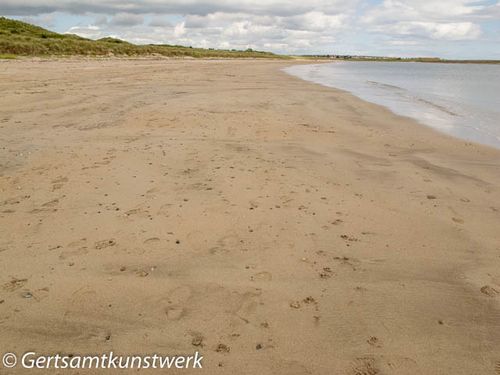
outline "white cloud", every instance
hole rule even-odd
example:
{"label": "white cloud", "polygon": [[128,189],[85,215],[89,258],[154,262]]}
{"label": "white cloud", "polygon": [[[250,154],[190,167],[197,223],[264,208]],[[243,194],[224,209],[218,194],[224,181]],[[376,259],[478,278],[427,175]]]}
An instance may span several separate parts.
{"label": "white cloud", "polygon": [[174,35],[175,37],[179,37],[183,36],[186,32],[185,26],[185,22],[180,22],[182,23],[177,24],[174,29]]}
{"label": "white cloud", "polygon": [[335,30],[340,28],[344,26],[344,23],[348,18],[346,14],[341,14],[329,15],[322,12],[312,11],[314,12],[309,12],[302,15],[294,16],[288,18],[284,20],[284,24],[287,28],[291,29],[306,30],[316,31]]}
{"label": "white cloud", "polygon": [[481,1],[461,0],[384,0],[382,4],[371,8],[367,13],[363,15],[362,20],[367,23],[377,23],[405,21],[439,21],[444,22],[452,20],[456,21],[465,18],[478,14],[485,9],[486,5],[478,5]]}
{"label": "white cloud", "polygon": [[476,39],[481,35],[481,30],[479,26],[470,22],[450,23],[445,23],[441,24],[437,23],[422,22],[418,23],[415,23],[414,26],[423,30],[433,39],[458,40],[471,40]]}
{"label": "white cloud", "polygon": [[416,46],[421,44],[420,42],[412,40],[390,40],[386,42],[386,44],[396,46]]}
{"label": "white cloud", "polygon": [[442,46],[459,46],[462,42],[487,40],[494,44],[499,42],[500,25],[492,31],[491,25],[482,29],[483,22],[500,19],[500,0],[493,4],[491,0],[385,0],[376,3],[371,0],[311,0],[305,1],[287,0],[24,0],[0,0],[0,14],[22,16],[39,21],[42,26],[57,24],[50,15],[72,14],[72,19],[81,20],[66,31],[92,38],[113,36],[136,43],[165,43],[220,48],[253,48],[285,53],[371,53],[382,50],[378,46],[386,46],[405,55],[422,51],[421,46],[433,46],[438,52]]}
{"label": "white cloud", "polygon": [[89,25],[87,26],[75,26],[70,28],[66,33],[71,34],[75,34],[85,38],[96,39],[98,39],[104,36],[101,31],[100,27],[93,25]]}
{"label": "white cloud", "polygon": [[420,37],[453,41],[454,40],[470,40],[477,39],[481,33],[479,26],[469,22],[451,23],[421,22],[413,21],[415,22],[399,22],[394,24],[381,26],[374,28],[376,31],[395,36],[405,36]]}
{"label": "white cloud", "polygon": [[464,0],[442,0],[438,1],[430,0],[384,0],[382,4],[369,9],[359,20],[371,30],[385,35],[400,36],[408,36],[438,40],[456,41],[461,40],[475,40],[481,35],[481,26],[476,23],[487,6],[478,1]]}

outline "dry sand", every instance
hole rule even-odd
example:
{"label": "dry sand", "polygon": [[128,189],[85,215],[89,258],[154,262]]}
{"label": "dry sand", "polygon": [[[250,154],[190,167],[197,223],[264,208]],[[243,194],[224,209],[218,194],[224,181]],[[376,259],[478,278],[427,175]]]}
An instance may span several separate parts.
{"label": "dry sand", "polygon": [[[500,374],[500,151],[445,136],[346,93],[304,82],[279,70],[292,62],[262,61],[66,60],[0,62],[0,351],[79,354],[108,352],[176,354],[202,352],[204,369],[182,373],[231,374],[336,374],[359,375],[392,374]],[[0,368],[1,374],[22,373]]]}

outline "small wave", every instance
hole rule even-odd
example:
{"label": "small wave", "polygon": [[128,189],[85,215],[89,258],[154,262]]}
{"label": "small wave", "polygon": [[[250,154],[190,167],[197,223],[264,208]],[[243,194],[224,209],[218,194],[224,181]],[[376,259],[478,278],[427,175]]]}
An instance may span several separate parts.
{"label": "small wave", "polygon": [[401,91],[406,91],[404,88],[394,85],[383,83],[375,81],[365,81],[369,84],[380,87],[390,89]]}
{"label": "small wave", "polygon": [[407,90],[401,87],[394,85],[384,83],[375,81],[365,81],[368,83],[375,86],[399,92],[404,97],[408,97],[412,100],[419,102],[432,107],[449,115],[454,116],[458,116],[458,114],[443,106],[430,101],[419,97],[411,96],[410,95]]}
{"label": "small wave", "polygon": [[432,107],[443,112],[452,116],[459,116],[458,114],[443,106],[432,102],[422,98],[415,98],[416,101],[423,103]]}

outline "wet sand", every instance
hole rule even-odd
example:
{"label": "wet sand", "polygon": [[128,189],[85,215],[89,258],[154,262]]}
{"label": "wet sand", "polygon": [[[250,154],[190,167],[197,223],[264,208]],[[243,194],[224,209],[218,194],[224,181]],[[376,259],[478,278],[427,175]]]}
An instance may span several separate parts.
{"label": "wet sand", "polygon": [[448,137],[343,92],[302,81],[279,70],[292,62],[270,61],[61,60],[0,62],[0,346],[2,351],[76,354],[113,352],[123,354],[158,353],[163,355],[202,352],[204,369],[191,373],[222,374],[336,374],[359,375],[392,374],[500,374],[500,151]]}

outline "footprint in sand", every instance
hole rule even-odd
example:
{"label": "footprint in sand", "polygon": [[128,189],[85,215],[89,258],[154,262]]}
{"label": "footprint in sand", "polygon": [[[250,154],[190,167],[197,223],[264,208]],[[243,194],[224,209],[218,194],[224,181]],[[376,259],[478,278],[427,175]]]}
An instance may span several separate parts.
{"label": "footprint in sand", "polygon": [[237,292],[233,292],[232,299],[232,303],[230,302],[233,307],[232,312],[236,317],[242,320],[246,323],[249,323],[261,302],[261,290],[257,288],[241,293]]}
{"label": "footprint in sand", "polygon": [[272,275],[271,273],[266,271],[264,271],[257,273],[249,278],[252,280],[250,281],[271,281],[272,279]]}
{"label": "footprint in sand", "polygon": [[354,271],[356,271],[358,266],[360,263],[360,261],[356,259],[344,256],[342,257],[337,257],[337,256],[333,258],[333,259],[338,262],[342,265],[350,266],[353,270]]}
{"label": "footprint in sand", "polygon": [[368,357],[359,357],[355,359],[352,365],[352,369],[351,374],[354,375],[376,375],[381,374],[380,370],[376,366],[376,362],[374,358],[366,356]]}
{"label": "footprint in sand", "polygon": [[343,240],[351,242],[355,242],[359,241],[359,239],[355,237],[347,235],[348,234],[344,234],[340,235],[340,236]]}
{"label": "footprint in sand", "polygon": [[164,203],[166,204],[161,205],[157,213],[157,215],[167,217],[171,216],[170,215],[171,207],[174,205],[169,203]]}
{"label": "footprint in sand", "polygon": [[147,239],[144,241],[144,244],[151,245],[159,244],[161,242],[160,238],[156,237],[152,237]]}
{"label": "footprint in sand", "polygon": [[303,306],[312,305],[313,305],[316,311],[318,311],[318,303],[313,297],[309,296],[300,301],[293,301],[289,303],[289,306],[294,309],[299,309],[303,307]]}
{"label": "footprint in sand", "polygon": [[57,206],[57,205],[59,202],[59,198],[55,198],[57,199],[54,199],[50,201],[46,202],[42,204],[42,207],[52,207]]}
{"label": "footprint in sand", "polygon": [[68,178],[66,177],[59,177],[51,181],[52,185],[52,191],[58,190],[62,188],[67,181],[68,183]]}
{"label": "footprint in sand", "polygon": [[28,279],[21,279],[13,277],[12,278],[9,282],[8,282],[3,285],[3,289],[9,292],[11,292],[17,290],[21,288],[27,283]]}
{"label": "footprint in sand", "polygon": [[212,254],[227,253],[236,248],[241,242],[240,243],[240,238],[236,235],[227,235],[218,240],[215,246],[209,249],[209,252]]}
{"label": "footprint in sand", "polygon": [[418,374],[420,373],[417,362],[411,358],[402,356],[392,355],[387,357],[382,355],[380,362],[380,367],[381,371],[380,374],[386,373],[395,374]]}
{"label": "footprint in sand", "polygon": [[229,353],[230,351],[230,347],[228,345],[221,343],[220,344],[219,343],[215,349],[216,352],[221,353]]}
{"label": "footprint in sand", "polygon": [[199,332],[192,332],[188,333],[192,336],[191,344],[194,346],[198,347],[202,347],[205,345],[203,344],[204,336]]}
{"label": "footprint in sand", "polygon": [[73,250],[62,251],[59,256],[59,259],[64,260],[68,259],[68,258],[80,256],[85,255],[89,252],[88,251],[87,247],[83,246],[85,247],[83,247]]}
{"label": "footprint in sand", "polygon": [[330,267],[323,267],[322,271],[318,273],[321,279],[326,279],[330,278],[333,274],[333,272]]}
{"label": "footprint in sand", "polygon": [[382,346],[380,340],[375,336],[371,336],[367,341],[368,344],[374,347],[381,348]]}
{"label": "footprint in sand", "polygon": [[500,292],[494,288],[488,285],[486,285],[480,288],[481,293],[482,293],[489,297],[496,297]]}
{"label": "footprint in sand", "polygon": [[0,206],[10,205],[14,205],[19,204],[25,199],[27,199],[31,197],[28,195],[24,195],[26,196],[21,196],[9,198],[0,203]]}
{"label": "footprint in sand", "polygon": [[[64,250],[60,252],[59,258],[62,260],[72,257],[84,255],[88,253],[87,240],[86,238],[81,238],[81,239],[73,241],[67,244],[66,247],[70,249]],[[62,246],[59,246],[54,249],[62,248]]]}
{"label": "footprint in sand", "polygon": [[105,240],[97,241],[94,246],[95,246],[96,249],[102,249],[116,245],[116,241],[113,239],[109,239]]}
{"label": "footprint in sand", "polygon": [[165,310],[168,319],[175,321],[181,319],[185,315],[186,311],[186,304],[192,296],[192,291],[190,287],[186,286],[181,286],[172,290],[166,300],[168,304]]}

